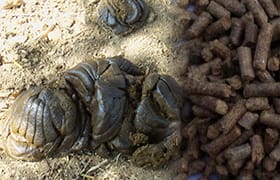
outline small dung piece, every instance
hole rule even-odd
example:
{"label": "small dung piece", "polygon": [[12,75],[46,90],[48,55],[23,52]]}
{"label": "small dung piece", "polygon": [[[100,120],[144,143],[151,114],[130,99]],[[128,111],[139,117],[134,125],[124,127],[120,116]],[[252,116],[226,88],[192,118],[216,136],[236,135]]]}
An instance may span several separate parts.
{"label": "small dung piece", "polygon": [[246,112],[239,121],[238,124],[244,128],[248,130],[252,129],[252,128],[257,121],[259,117],[259,115],[255,113],[247,112]]}
{"label": "small dung piece", "polygon": [[230,146],[231,147],[237,146],[245,143],[254,135],[254,133],[253,129],[249,129],[251,130],[246,130],[242,132],[241,136],[236,139]]}
{"label": "small dung piece", "polygon": [[278,129],[272,128],[266,128],[264,134],[264,148],[266,153],[270,153],[271,152],[278,141],[279,137],[279,134]]}
{"label": "small dung piece", "polygon": [[228,109],[227,103],[222,100],[212,96],[194,95],[190,95],[189,98],[192,102],[193,103],[204,108],[211,110],[213,112],[215,112],[222,115],[227,113]]}
{"label": "small dung piece", "polygon": [[229,148],[226,150],[224,154],[225,158],[226,158],[230,161],[236,161],[245,159],[251,155],[251,145],[250,147],[249,143],[245,143],[247,144],[240,145],[235,147]]}
{"label": "small dung piece", "polygon": [[234,104],[234,105],[228,112],[228,113],[223,116],[221,120],[218,121],[219,125],[221,129],[220,130],[225,134],[227,134],[236,124],[246,112],[247,111],[243,100],[241,100]]}
{"label": "small dung piece", "polygon": [[277,57],[271,57],[268,59],[268,63],[267,66],[268,70],[273,71],[278,71],[279,69],[280,61],[279,63],[279,58]]}
{"label": "small dung piece", "polygon": [[187,37],[190,39],[196,38],[197,37],[203,33],[206,29],[207,26],[211,23],[213,19],[211,15],[207,12],[202,12],[197,18],[195,21],[187,31],[186,34],[187,32]]}
{"label": "small dung piece", "polygon": [[259,30],[256,24],[250,20],[245,20],[244,24],[245,28],[244,37],[243,45],[246,46],[251,47],[255,47],[256,42],[257,44],[257,39]]}
{"label": "small dung piece", "polygon": [[211,61],[212,60],[214,56],[210,48],[208,47],[204,48],[203,48],[201,52],[201,55],[204,61],[207,62]]}
{"label": "small dung piece", "polygon": [[230,16],[230,12],[221,5],[212,0],[212,2],[211,0],[207,8],[207,11],[211,14],[218,19],[222,18],[223,17]]}
{"label": "small dung piece", "polygon": [[211,117],[216,117],[216,115],[214,113],[207,109],[196,105],[193,105],[192,108],[193,114],[198,117],[202,118],[206,118],[208,117],[213,118]]}
{"label": "small dung piece", "polygon": [[265,170],[270,172],[275,170],[277,165],[277,161],[276,161],[268,156],[264,158],[263,163],[263,167]]}
{"label": "small dung piece", "polygon": [[244,0],[244,3],[248,9],[248,10],[252,12],[257,24],[261,27],[268,22],[268,18],[263,8],[259,2],[258,0]]}
{"label": "small dung piece", "polygon": [[263,125],[264,124],[269,127],[274,128],[280,129],[280,115],[269,111],[263,111],[260,116],[260,121]]}
{"label": "small dung piece", "polygon": [[257,135],[255,135],[250,139],[252,150],[252,162],[257,164],[257,165],[261,163],[261,162],[264,157],[265,151],[264,153],[264,148],[263,141],[261,136],[256,134]]}
{"label": "small dung piece", "polygon": [[250,111],[255,111],[266,110],[270,109],[270,107],[269,103],[268,98],[264,97],[253,97],[248,99],[247,98],[245,105],[246,103],[246,108]]}
{"label": "small dung piece", "polygon": [[254,79],[255,78],[255,74],[253,68],[252,59],[252,55],[251,48],[241,46],[237,49],[238,55],[239,63],[241,74],[242,79],[246,81],[249,81]]}
{"label": "small dung piece", "polygon": [[280,83],[276,82],[274,83],[253,83],[245,85],[243,93],[245,97],[279,97],[280,95],[280,90],[279,92],[280,87]]}
{"label": "small dung piece", "polygon": [[206,152],[212,156],[214,156],[216,155],[233,142],[241,135],[241,131],[240,128],[236,127],[235,127],[227,134],[222,134],[218,137],[209,143],[201,146],[202,150]]}
{"label": "small dung piece", "polygon": [[257,72],[256,70],[256,75],[259,81],[260,80],[262,82],[267,83],[271,83],[275,82],[275,80],[272,76],[270,72],[266,70],[264,71],[258,70]]}
{"label": "small dung piece", "polygon": [[111,28],[111,29],[115,34],[119,34],[126,35],[133,31],[134,30],[140,28],[145,22],[145,21],[148,17],[149,13],[149,9],[145,2],[142,0],[103,0],[105,1],[101,1],[101,3],[99,7],[99,11],[100,21],[107,26]]}
{"label": "small dung piece", "polygon": [[237,18],[232,18],[232,26],[230,34],[230,38],[231,42],[234,46],[239,46],[241,43],[242,38],[244,29],[244,26],[242,20],[241,20]]}
{"label": "small dung piece", "polygon": [[279,160],[280,162],[280,140],[278,143],[274,148],[270,154],[269,153],[270,158],[278,162]]}
{"label": "small dung piece", "polygon": [[218,40],[213,40],[215,41],[211,41],[209,44],[211,49],[214,54],[221,58],[225,60],[231,58],[231,52],[229,48],[221,42]]}
{"label": "small dung piece", "polygon": [[280,98],[273,98],[273,105],[276,112],[280,114]]}
{"label": "small dung piece", "polygon": [[218,97],[230,97],[230,96],[232,93],[231,87],[227,85],[222,83],[203,82],[193,79],[189,78],[184,81],[183,87],[186,93],[191,94],[196,94],[213,96]]}
{"label": "small dung piece", "polygon": [[243,15],[246,11],[246,9],[243,3],[242,3],[237,0],[214,0],[218,3],[222,5],[233,14],[239,17]]}
{"label": "small dung piece", "polygon": [[234,76],[227,78],[226,81],[234,90],[238,90],[242,88],[242,81],[240,77],[241,76],[235,75]]}
{"label": "small dung piece", "polygon": [[273,1],[274,0],[258,0],[266,12],[269,17],[272,18],[276,16],[279,16],[279,12]]}
{"label": "small dung piece", "polygon": [[268,23],[265,23],[261,28],[260,32],[258,36],[258,39],[255,52],[253,65],[255,69],[264,71],[265,69],[266,71],[267,62],[271,44],[273,31],[272,25]]}
{"label": "small dung piece", "polygon": [[206,28],[205,39],[208,40],[213,39],[219,37],[221,35],[225,34],[231,27],[231,18],[229,16],[225,16],[208,26],[207,30]]}
{"label": "small dung piece", "polygon": [[229,172],[234,175],[237,176],[241,167],[244,165],[245,161],[245,159],[240,159],[242,160],[232,161],[228,161],[227,163]]}

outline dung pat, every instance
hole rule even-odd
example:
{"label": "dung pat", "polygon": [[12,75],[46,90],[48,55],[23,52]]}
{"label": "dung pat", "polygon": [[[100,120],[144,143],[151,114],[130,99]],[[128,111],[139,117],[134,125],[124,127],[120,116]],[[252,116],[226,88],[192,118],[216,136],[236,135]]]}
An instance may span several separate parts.
{"label": "dung pat", "polygon": [[84,128],[87,121],[87,116],[82,107],[78,104],[74,103],[70,97],[66,94],[64,90],[59,90],[43,88],[34,88],[26,91],[19,96],[11,108],[6,119],[1,126],[1,136],[0,136],[2,144],[0,144],[6,153],[10,156],[15,159],[34,161],[39,160],[56,152],[69,152],[82,149],[86,145],[88,140],[87,135],[87,130]]}

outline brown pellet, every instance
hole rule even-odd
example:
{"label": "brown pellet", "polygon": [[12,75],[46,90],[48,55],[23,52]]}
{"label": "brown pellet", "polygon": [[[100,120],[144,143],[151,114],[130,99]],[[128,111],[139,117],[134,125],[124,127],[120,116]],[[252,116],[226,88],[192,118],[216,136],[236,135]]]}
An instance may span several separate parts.
{"label": "brown pellet", "polygon": [[230,173],[236,176],[238,175],[239,171],[240,168],[244,165],[245,161],[244,159],[240,159],[242,160],[234,161],[228,161],[228,169]]}
{"label": "brown pellet", "polygon": [[212,60],[214,56],[210,48],[208,47],[204,48],[203,48],[201,52],[201,55],[204,61],[208,62]]}
{"label": "brown pellet", "polygon": [[193,114],[197,117],[204,118],[208,117],[213,118],[211,117],[216,117],[216,115],[212,112],[209,110],[199,106],[195,105],[193,105],[192,108]]}
{"label": "brown pellet", "polygon": [[242,82],[240,76],[236,75],[235,75],[231,77],[226,79],[226,81],[234,90],[238,90],[241,89],[242,85]]}
{"label": "brown pellet", "polygon": [[276,81],[275,80],[272,76],[269,71],[265,71],[267,70],[263,71],[260,70],[256,72],[256,75],[258,79],[262,82],[268,83],[272,83]]}
{"label": "brown pellet", "polygon": [[249,81],[254,79],[255,78],[255,74],[253,68],[252,59],[252,55],[251,48],[245,47],[240,47],[237,49],[238,55],[239,63],[241,74],[242,79],[246,81]]}
{"label": "brown pellet", "polygon": [[273,105],[276,112],[280,114],[280,98],[273,98]]}
{"label": "brown pellet", "polygon": [[219,124],[217,123],[215,123],[209,126],[208,125],[207,136],[209,139],[214,139],[218,137],[220,133],[219,126]]}
{"label": "brown pellet", "polygon": [[268,56],[272,39],[273,28],[271,27],[273,26],[268,23],[267,23],[263,25],[258,36],[258,40],[257,43],[254,57],[254,61],[253,65],[256,69],[264,71],[266,69]]}
{"label": "brown pellet", "polygon": [[184,128],[182,133],[183,137],[187,138],[188,139],[188,143],[189,147],[186,152],[186,157],[184,158],[191,159],[197,159],[199,156],[199,152],[200,152],[199,148],[200,144],[199,143],[199,139],[197,137],[197,124],[193,123],[195,124],[189,125],[188,126],[190,127],[186,127]]}
{"label": "brown pellet", "polygon": [[209,3],[209,0],[197,0],[196,3],[197,6],[201,8],[202,8],[206,7]]}
{"label": "brown pellet", "polygon": [[275,170],[277,165],[277,161],[276,161],[273,159],[267,156],[267,157],[264,158],[263,163],[263,168],[267,171],[274,171]]}
{"label": "brown pellet", "polygon": [[183,85],[183,87],[186,93],[189,94],[197,94],[214,96],[219,97],[230,97],[230,96],[232,93],[230,86],[229,86],[225,84],[208,82],[203,82],[192,79],[187,79]]}
{"label": "brown pellet", "polygon": [[274,147],[277,142],[278,142],[279,134],[278,130],[273,128],[266,128],[264,134],[264,148],[266,153],[270,153]]}
{"label": "brown pellet", "polygon": [[188,175],[192,175],[197,173],[202,172],[206,165],[206,163],[202,160],[197,160],[190,162],[189,169],[190,169],[188,173]]}
{"label": "brown pellet", "polygon": [[268,59],[268,63],[267,66],[268,70],[273,71],[278,71],[279,70],[279,66],[280,62],[279,64],[279,58],[277,57],[271,57]]}
{"label": "brown pellet", "polygon": [[273,0],[258,0],[262,6],[269,17],[272,18],[279,15],[279,13],[274,3],[273,4]]}
{"label": "brown pellet", "polygon": [[269,103],[268,98],[264,97],[253,97],[246,100],[246,107],[249,111],[253,111],[266,110],[270,109],[270,107]]}
{"label": "brown pellet", "polygon": [[279,92],[280,87],[280,83],[276,82],[271,82],[273,83],[258,83],[260,84],[254,83],[245,85],[243,93],[245,97],[271,97],[269,96],[279,97],[280,95],[280,90]]}
{"label": "brown pellet", "polygon": [[258,33],[259,31],[257,25],[253,22],[249,20],[245,20],[244,25],[245,26],[244,39],[243,44],[244,46],[253,47],[256,45],[257,41]]}
{"label": "brown pellet", "polygon": [[228,113],[223,116],[221,120],[218,121],[219,125],[221,129],[220,130],[225,134],[229,132],[236,124],[246,112],[247,110],[246,108],[243,100],[239,100],[228,112]]}
{"label": "brown pellet", "polygon": [[200,125],[199,124],[198,133],[200,143],[204,144],[208,142],[209,140],[206,135],[207,135],[208,128],[210,124],[210,122],[206,122],[208,123],[204,123]]}
{"label": "brown pellet", "polygon": [[270,22],[273,27],[273,34],[272,41],[276,41],[280,39],[280,18],[278,18],[280,17],[276,18],[270,21]]}
{"label": "brown pellet", "polygon": [[278,0],[274,0],[275,6],[276,6],[279,11],[280,9],[280,1]]}
{"label": "brown pellet", "polygon": [[227,10],[222,6],[214,1],[211,1],[208,6],[206,10],[210,13],[215,17],[218,19],[222,18],[223,17],[230,16],[230,12]]}
{"label": "brown pellet", "polygon": [[182,180],[187,178],[189,176],[185,173],[180,173],[174,177],[173,180]]}
{"label": "brown pellet", "polygon": [[246,112],[239,121],[238,124],[242,127],[248,130],[252,129],[252,128],[257,121],[258,121],[259,115],[255,113],[247,112]]}
{"label": "brown pellet", "polygon": [[222,5],[229,11],[233,14],[240,17],[241,16],[246,12],[246,9],[244,5],[237,0],[214,0],[217,2]]}
{"label": "brown pellet", "polygon": [[250,147],[249,143],[245,143],[247,144],[240,145],[235,147],[229,148],[226,150],[224,154],[225,158],[226,158],[231,161],[236,161],[240,160],[245,159],[251,155],[251,145]]}
{"label": "brown pellet", "polygon": [[271,159],[272,158],[274,160],[278,162],[279,160],[280,162],[280,142],[279,139],[277,144],[269,155]]}
{"label": "brown pellet", "polygon": [[232,26],[230,34],[230,38],[231,42],[234,46],[239,46],[241,43],[242,38],[244,30],[244,26],[242,20],[241,20],[237,18],[232,18]]}
{"label": "brown pellet", "polygon": [[204,145],[201,147],[203,151],[204,151],[211,155],[216,155],[228,146],[233,142],[241,135],[241,131],[238,127],[234,127],[228,134],[222,134],[218,137],[209,143]]}
{"label": "brown pellet", "polygon": [[229,36],[225,35],[220,37],[219,36],[218,41],[219,41],[226,46],[228,46],[230,42],[230,40]]}
{"label": "brown pellet", "polygon": [[187,37],[191,39],[197,37],[203,33],[208,25],[210,24],[213,19],[211,15],[207,12],[202,12],[197,18],[195,21],[187,31]]}
{"label": "brown pellet", "polygon": [[231,52],[229,48],[218,40],[213,40],[215,41],[211,41],[209,44],[211,49],[214,54],[223,59],[231,58]]}
{"label": "brown pellet", "polygon": [[252,12],[255,19],[257,23],[260,27],[264,25],[264,24],[268,22],[268,18],[263,8],[259,2],[258,0],[244,0],[244,2],[249,11],[251,11]]}
{"label": "brown pellet", "polygon": [[263,124],[267,125],[268,127],[280,129],[280,114],[278,114],[268,111],[263,111],[260,116],[260,122]]}
{"label": "brown pellet", "polygon": [[226,167],[223,165],[217,165],[216,168],[216,172],[219,172],[217,173],[223,176],[227,176],[228,175],[228,171]]}
{"label": "brown pellet", "polygon": [[217,64],[221,64],[222,60],[220,58],[216,58],[212,60],[212,61],[204,63],[200,65],[193,65],[188,68],[189,74],[194,75],[209,75],[213,66],[215,66]]}
{"label": "brown pellet", "polygon": [[257,165],[261,163],[261,162],[264,157],[264,153],[265,155],[264,150],[263,141],[261,136],[256,134],[257,135],[255,135],[250,139],[252,150],[251,158],[253,163],[256,163]]}
{"label": "brown pellet", "polygon": [[247,142],[254,134],[254,132],[251,128],[250,130],[246,130],[242,132],[241,136],[236,139],[229,147],[233,147],[239,145],[240,145]]}
{"label": "brown pellet", "polygon": [[223,34],[231,28],[231,18],[229,16],[225,16],[213,23],[206,29],[205,38],[207,40],[213,39],[218,37]]}
{"label": "brown pellet", "polygon": [[222,115],[227,113],[228,109],[227,103],[222,100],[212,96],[194,95],[190,95],[189,98],[192,102],[193,103],[197,105],[210,110],[217,113]]}
{"label": "brown pellet", "polygon": [[253,180],[254,179],[253,175],[253,171],[244,170],[242,169],[239,174],[237,178],[237,180]]}

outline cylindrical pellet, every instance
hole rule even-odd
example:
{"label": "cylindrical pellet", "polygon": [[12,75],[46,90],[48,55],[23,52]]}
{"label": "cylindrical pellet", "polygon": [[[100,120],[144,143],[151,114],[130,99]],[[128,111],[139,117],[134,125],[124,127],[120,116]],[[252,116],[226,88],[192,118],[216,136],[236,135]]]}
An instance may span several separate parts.
{"label": "cylindrical pellet", "polygon": [[264,71],[266,69],[269,52],[272,39],[272,35],[273,31],[272,25],[268,24],[263,25],[258,36],[258,40],[257,43],[254,57],[254,61],[253,65],[256,69]]}
{"label": "cylindrical pellet", "polygon": [[280,95],[280,83],[276,82],[275,83],[271,82],[273,83],[254,83],[245,85],[243,93],[245,97],[279,97]]}
{"label": "cylindrical pellet", "polygon": [[233,14],[240,17],[241,16],[246,12],[246,9],[244,5],[237,0],[214,0],[217,2],[222,5]]}
{"label": "cylindrical pellet", "polygon": [[279,15],[279,13],[276,7],[273,2],[273,0],[258,0],[266,12],[270,18],[272,18]]}
{"label": "cylindrical pellet", "polygon": [[255,78],[255,74],[253,69],[252,60],[252,55],[251,48],[245,47],[240,47],[237,49],[238,55],[239,63],[241,74],[241,76],[243,80],[248,81],[253,80]]}
{"label": "cylindrical pellet", "polygon": [[213,23],[208,27],[206,31],[205,38],[206,39],[208,40],[213,39],[223,34],[231,28],[231,18],[228,16],[226,16],[222,18]]}
{"label": "cylindrical pellet", "polygon": [[197,37],[202,34],[205,29],[206,31],[206,27],[210,24],[213,19],[211,15],[210,14],[206,12],[202,12],[197,18],[195,21],[187,31],[187,37],[191,39]]}
{"label": "cylindrical pellet", "polygon": [[244,39],[243,44],[244,46],[253,47],[255,46],[257,42],[258,32],[259,31],[257,25],[253,23],[253,22],[249,20],[245,20],[244,25],[245,26]]}
{"label": "cylindrical pellet", "polygon": [[263,111],[260,116],[260,121],[263,125],[264,124],[269,127],[274,128],[280,129],[280,115],[272,112],[267,111]]}
{"label": "cylindrical pellet", "polygon": [[259,2],[258,0],[244,0],[244,2],[249,11],[251,11],[252,12],[257,24],[260,26],[262,26],[268,22],[268,18],[263,8]]}
{"label": "cylindrical pellet", "polygon": [[240,45],[243,33],[244,28],[243,24],[241,20],[236,18],[232,18],[232,26],[230,36],[231,43],[235,46],[236,46]]}
{"label": "cylindrical pellet", "polygon": [[228,109],[227,103],[222,100],[212,96],[194,95],[190,95],[189,98],[193,103],[197,105],[205,108],[212,111],[222,115],[227,113]]}
{"label": "cylindrical pellet", "polygon": [[214,1],[211,1],[208,6],[207,9],[208,12],[212,14],[212,15],[218,19],[222,18],[223,17],[230,16],[230,12],[223,7],[223,6],[219,4]]}

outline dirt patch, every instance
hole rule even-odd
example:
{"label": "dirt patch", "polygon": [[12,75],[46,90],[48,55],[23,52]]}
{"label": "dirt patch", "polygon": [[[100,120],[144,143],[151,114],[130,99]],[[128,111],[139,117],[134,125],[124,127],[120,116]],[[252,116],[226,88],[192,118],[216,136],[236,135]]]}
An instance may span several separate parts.
{"label": "dirt patch", "polygon": [[[136,64],[145,71],[169,74],[176,78],[185,71],[188,61],[184,47],[178,50],[177,46],[183,32],[182,21],[186,17],[184,12],[175,8],[170,1],[166,0],[161,1],[145,0],[151,10],[149,17],[145,26],[126,36],[116,36],[106,28],[100,26],[97,10],[100,2],[95,0],[86,1],[64,0],[45,1],[35,0],[29,0],[24,3],[8,9],[0,9],[0,53],[1,57],[0,66],[0,120],[5,119],[5,113],[20,92],[30,87],[44,84],[61,85],[62,81],[61,77],[64,71],[85,60],[103,57],[122,55]],[[103,159],[91,152],[87,151],[75,154],[46,159],[40,162],[22,162],[9,159],[1,152],[0,157],[0,176],[6,179],[78,179],[82,178],[111,179],[171,179],[170,171],[163,170],[147,170],[133,166],[129,157],[120,155],[108,160]]]}

